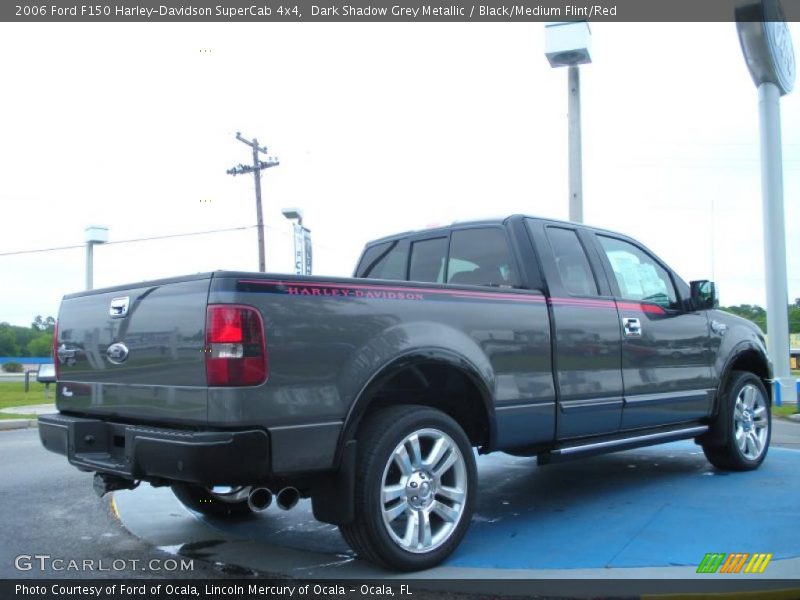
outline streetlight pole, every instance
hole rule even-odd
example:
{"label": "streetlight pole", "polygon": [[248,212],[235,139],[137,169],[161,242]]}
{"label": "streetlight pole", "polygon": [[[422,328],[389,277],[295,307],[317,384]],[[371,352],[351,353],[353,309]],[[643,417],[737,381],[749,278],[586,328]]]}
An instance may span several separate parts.
{"label": "streetlight pole", "polygon": [[93,252],[94,242],[87,242],[86,249],[86,261],[85,274],[86,278],[85,287],[86,290],[93,290]]}
{"label": "streetlight pole", "polygon": [[579,66],[571,65],[568,69],[568,129],[569,173],[569,220],[574,222],[583,223],[582,173],[581,120],[580,81]]}
{"label": "streetlight pole", "polygon": [[767,311],[768,351],[773,364],[777,397],[782,403],[797,404],[796,382],[791,375],[789,355],[790,349],[787,307],[788,301],[781,136],[780,115],[780,96],[790,93],[794,86],[796,67],[790,32],[778,0],[760,0],[736,8],[737,29],[742,50],[752,78],[758,90],[758,107],[760,131],[761,176],[765,270],[767,289]]}
{"label": "streetlight pole", "polygon": [[586,21],[549,23],[545,25],[545,55],[553,68],[568,66],[568,140],[569,190],[569,221],[583,223],[582,168],[582,147],[580,84],[579,65],[591,62],[590,50],[591,32]]}
{"label": "streetlight pole", "polygon": [[250,140],[244,139],[238,131],[235,138],[252,148],[252,166],[241,164],[227,170],[227,174],[236,175],[252,172],[254,176],[256,197],[258,243],[259,263],[259,272],[265,272],[265,251],[264,228],[262,208],[260,176],[262,170],[279,165],[279,159],[268,156],[266,161],[259,161],[259,153],[267,154],[267,147],[259,147],[257,138]]}
{"label": "streetlight pole", "polygon": [[100,226],[90,226],[85,229],[86,255],[85,278],[86,276],[86,290],[93,290],[93,251],[94,245],[108,242],[108,228]]}

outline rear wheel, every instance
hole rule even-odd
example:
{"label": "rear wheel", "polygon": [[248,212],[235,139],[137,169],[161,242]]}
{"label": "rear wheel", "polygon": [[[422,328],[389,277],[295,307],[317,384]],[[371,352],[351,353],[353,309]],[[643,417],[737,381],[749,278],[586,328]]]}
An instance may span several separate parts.
{"label": "rear wheel", "polygon": [[724,427],[727,435],[725,444],[712,446],[704,445],[703,450],[708,460],[716,467],[723,470],[743,471],[757,469],[765,458],[768,451],[771,434],[771,412],[767,392],[761,380],[753,373],[736,371],[731,374],[730,381],[722,398],[718,420],[713,427]]}
{"label": "rear wheel", "polygon": [[430,568],[440,563],[457,547],[467,530],[473,510],[477,476],[474,454],[467,436],[455,421],[440,411],[420,406],[399,406],[381,410],[368,418],[359,430],[356,470],[355,516],[354,522],[340,527],[344,538],[361,557],[390,568],[408,571]]}
{"label": "rear wheel", "polygon": [[252,513],[248,505],[249,486],[227,487],[215,487],[209,488],[197,485],[181,483],[172,484],[172,491],[181,503],[188,508],[205,515],[220,518],[239,518],[247,516]]}

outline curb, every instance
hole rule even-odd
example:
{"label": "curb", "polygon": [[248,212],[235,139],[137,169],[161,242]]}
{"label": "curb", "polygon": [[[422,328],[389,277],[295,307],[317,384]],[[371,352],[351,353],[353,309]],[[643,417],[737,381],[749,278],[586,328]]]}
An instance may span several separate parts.
{"label": "curb", "polygon": [[22,429],[34,427],[38,426],[38,419],[4,419],[0,421],[0,431]]}

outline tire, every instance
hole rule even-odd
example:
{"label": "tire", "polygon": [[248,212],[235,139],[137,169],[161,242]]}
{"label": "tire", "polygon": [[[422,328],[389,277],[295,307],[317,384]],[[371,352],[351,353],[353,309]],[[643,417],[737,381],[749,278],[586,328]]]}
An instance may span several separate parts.
{"label": "tire", "polygon": [[339,526],[344,539],[361,558],[388,568],[403,571],[412,571],[430,568],[442,562],[460,543],[470,523],[475,502],[477,478],[474,453],[466,434],[454,420],[440,411],[422,406],[410,405],[385,408],[367,417],[357,433],[358,447],[356,460],[354,522]]}
{"label": "tire", "polygon": [[704,454],[711,463],[719,469],[729,471],[746,471],[758,468],[767,455],[771,436],[771,414],[769,397],[761,380],[751,372],[735,371],[730,374],[729,382],[722,396],[718,418],[713,427],[724,427],[725,444],[719,445],[703,445]]}
{"label": "tire", "polygon": [[207,516],[219,518],[241,518],[251,515],[252,511],[248,505],[247,496],[250,488],[245,487],[232,489],[230,493],[215,493],[206,487],[191,484],[177,483],[172,485],[172,491],[179,501],[188,508]]}

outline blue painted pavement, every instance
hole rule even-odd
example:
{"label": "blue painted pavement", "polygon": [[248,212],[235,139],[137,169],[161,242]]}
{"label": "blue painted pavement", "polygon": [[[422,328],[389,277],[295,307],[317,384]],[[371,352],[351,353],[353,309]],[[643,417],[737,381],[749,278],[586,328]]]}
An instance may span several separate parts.
{"label": "blue painted pavement", "polygon": [[534,460],[492,455],[481,460],[479,506],[467,536],[448,562],[449,566],[486,568],[545,569],[643,567],[698,565],[707,552],[773,552],[775,560],[800,556],[800,537],[797,533],[797,521],[800,510],[800,452],[772,447],[760,470],[743,473],[725,473],[714,470],[693,442],[676,443],[537,468]]}

